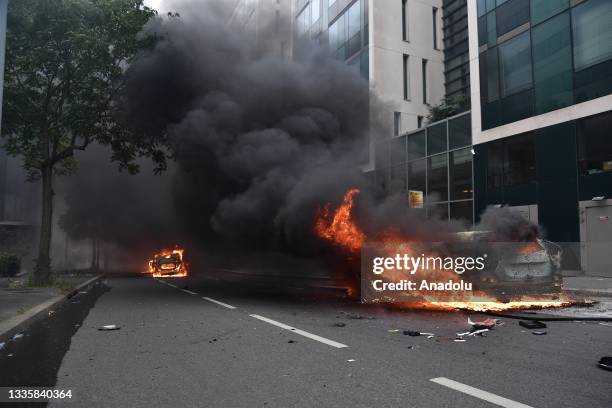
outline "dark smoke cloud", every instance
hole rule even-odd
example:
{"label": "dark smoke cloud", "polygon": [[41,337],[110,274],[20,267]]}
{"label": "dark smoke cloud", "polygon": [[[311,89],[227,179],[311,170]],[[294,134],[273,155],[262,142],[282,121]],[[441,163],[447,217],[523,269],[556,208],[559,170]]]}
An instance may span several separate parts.
{"label": "dark smoke cloud", "polygon": [[[80,176],[71,181],[68,194],[69,211],[63,223],[77,238],[84,219],[94,218],[97,237],[123,248],[152,249],[180,243],[189,249],[206,248],[225,243],[234,248],[238,245],[255,251],[279,251],[302,255],[316,254],[322,244],[313,234],[313,221],[318,209],[329,202],[339,204],[348,188],[361,188],[355,209],[360,225],[368,236],[373,236],[391,226],[405,237],[435,241],[464,226],[435,220],[424,221],[423,212],[407,210],[407,197],[402,194],[387,196],[366,181],[361,170],[368,158],[369,134],[385,135],[388,130],[379,121],[381,106],[357,71],[332,57],[324,48],[308,48],[293,62],[262,54],[250,46],[253,35],[227,28],[228,11],[223,1],[199,2],[179,18],[154,19],[142,35],[156,35],[160,40],[151,51],[140,56],[127,71],[128,91],[122,100],[124,109],[121,119],[137,131],[167,133],[175,160],[161,178],[150,175],[151,167],[144,165],[141,175],[133,176],[117,173],[101,149],[85,153]],[[492,218],[492,227],[511,233],[514,219]]]}
{"label": "dark smoke cloud", "polygon": [[180,172],[173,195],[178,200],[184,226],[194,237],[223,239],[263,248],[307,248],[317,207],[329,201],[338,202],[349,187],[365,187],[361,167],[368,162],[368,132],[383,132],[375,121],[377,101],[370,95],[369,86],[356,70],[331,57],[325,49],[307,49],[297,63],[277,57],[263,56],[249,46],[252,34],[229,29],[225,19],[228,13],[217,2],[206,2],[195,16],[154,20],[145,32],[162,38],[153,51],[143,56],[131,66],[127,73],[129,86],[125,116],[131,124],[149,132],[167,131]]}

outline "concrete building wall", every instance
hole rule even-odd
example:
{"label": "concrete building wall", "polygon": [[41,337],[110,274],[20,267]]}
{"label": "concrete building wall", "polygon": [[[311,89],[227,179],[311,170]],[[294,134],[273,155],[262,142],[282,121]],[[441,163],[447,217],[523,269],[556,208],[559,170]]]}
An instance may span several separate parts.
{"label": "concrete building wall", "polygon": [[[444,63],[441,0],[407,0],[405,14],[402,11],[402,2],[393,0],[370,0],[370,79],[373,91],[388,105],[387,117],[390,123],[394,123],[396,111],[402,114],[398,134],[402,134],[417,128],[419,123],[418,117],[425,118],[428,114],[429,105],[437,105],[444,96]],[[408,62],[406,78],[408,79],[407,98],[404,98],[404,55]],[[434,8],[437,9],[436,22],[436,42],[434,46]],[[403,15],[405,15],[406,41],[403,37]],[[423,74],[423,63],[426,59],[426,79]],[[425,89],[427,95],[422,95]]]}

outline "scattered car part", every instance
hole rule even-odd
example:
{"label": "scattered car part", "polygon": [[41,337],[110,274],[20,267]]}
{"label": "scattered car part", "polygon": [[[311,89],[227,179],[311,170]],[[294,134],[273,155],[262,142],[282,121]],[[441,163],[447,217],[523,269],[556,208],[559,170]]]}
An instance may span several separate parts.
{"label": "scattered car part", "polygon": [[548,328],[546,324],[540,321],[534,320],[529,320],[527,321],[519,321],[519,325],[528,329],[541,329]]}
{"label": "scattered car part", "polygon": [[608,356],[604,356],[606,357],[603,357],[599,360],[598,365],[599,367],[607,370],[612,371],[612,357]]}
{"label": "scattered car part", "polygon": [[97,330],[104,331],[109,331],[120,330],[120,327],[116,325],[112,324],[114,325],[106,325],[102,326]]}

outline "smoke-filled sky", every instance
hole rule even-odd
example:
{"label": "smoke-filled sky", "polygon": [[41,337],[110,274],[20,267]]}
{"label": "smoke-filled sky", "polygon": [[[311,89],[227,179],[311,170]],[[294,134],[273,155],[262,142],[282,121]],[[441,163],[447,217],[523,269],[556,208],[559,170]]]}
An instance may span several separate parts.
{"label": "smoke-filled sky", "polygon": [[[155,243],[164,235],[161,227],[165,221],[170,235],[192,243],[216,243],[221,241],[244,245],[253,249],[270,249],[306,252],[313,245],[312,226],[317,209],[328,202],[339,202],[347,189],[366,184],[360,168],[367,163],[369,131],[378,127],[369,111],[376,103],[369,91],[369,87],[356,70],[330,56],[326,49],[310,49],[296,62],[264,55],[251,48],[253,34],[227,28],[228,1],[184,2],[180,18],[159,18],[151,21],[144,33],[162,38],[153,50],[139,57],[128,70],[123,120],[138,131],[167,132],[176,160],[162,177],[170,182],[159,183],[137,175],[133,182],[124,181],[127,176],[95,170],[95,183],[88,182],[87,174],[96,168],[94,155],[83,161],[82,175],[74,181],[76,193],[69,196],[72,214],[90,214],[106,218],[99,223],[100,235],[129,244],[140,231],[155,231]],[[100,205],[100,199],[111,213],[90,208]],[[101,189],[98,195],[91,188]]]}
{"label": "smoke-filled sky", "polygon": [[101,238],[124,247],[172,245],[177,242],[189,247],[204,248],[222,243],[251,250],[271,250],[304,255],[313,254],[322,244],[312,231],[317,210],[327,203],[340,203],[347,189],[358,187],[363,191],[357,199],[355,212],[361,228],[368,237],[391,227],[407,238],[434,239],[452,226],[445,222],[428,221],[407,209],[407,198],[401,194],[385,197],[366,181],[360,169],[367,163],[370,134],[387,134],[378,120],[381,106],[357,71],[332,57],[325,48],[308,48],[294,61],[264,55],[251,48],[253,34],[228,28],[228,2],[221,0],[183,2],[180,18],[156,18],[149,23],[142,35],[155,35],[161,39],[154,49],[140,56],[127,71],[127,91],[123,98],[123,121],[138,132],[166,132],[175,160],[164,175],[155,177],[150,174],[150,166],[143,166],[143,174],[134,177],[117,173],[103,151],[87,152],[82,158],[81,174],[70,181],[67,194],[69,211],[62,223],[77,236],[93,231]]}

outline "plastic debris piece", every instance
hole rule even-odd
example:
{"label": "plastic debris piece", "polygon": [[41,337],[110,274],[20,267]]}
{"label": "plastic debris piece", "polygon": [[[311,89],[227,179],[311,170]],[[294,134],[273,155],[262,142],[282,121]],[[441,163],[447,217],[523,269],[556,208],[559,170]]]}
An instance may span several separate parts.
{"label": "plastic debris piece", "polygon": [[489,329],[493,329],[495,326],[502,325],[502,323],[499,319],[489,318],[485,320],[481,321],[475,321],[477,322],[472,321],[468,316],[468,318],[467,322],[472,326],[473,330]]}
{"label": "plastic debris piece", "polygon": [[466,340],[461,338],[458,338],[454,339],[454,342],[466,342]]}
{"label": "plastic debris piece", "polygon": [[401,330],[397,329],[389,329],[388,332],[391,333],[397,333]]}
{"label": "plastic debris piece", "polygon": [[537,335],[545,335],[548,333],[545,331],[533,331],[532,334]]}
{"label": "plastic debris piece", "polygon": [[519,321],[519,325],[528,329],[543,329],[547,327],[545,323],[538,321],[533,320],[535,321],[528,320],[530,321]]}
{"label": "plastic debris piece", "polygon": [[354,362],[357,360],[353,359],[348,359],[347,362]]}
{"label": "plastic debris piece", "polygon": [[4,349],[6,345],[6,343],[4,342],[0,342],[0,350]]}
{"label": "plastic debris piece", "polygon": [[50,317],[56,314],[57,313],[53,310],[49,310],[48,312],[48,316]]}
{"label": "plastic debris piece", "polygon": [[103,331],[109,331],[120,330],[120,327],[116,325],[112,324],[114,325],[105,325],[98,328],[98,330]]}
{"label": "plastic debris piece", "polygon": [[606,357],[603,357],[599,360],[598,365],[599,367],[607,370],[612,371],[612,357],[608,356],[604,356]]}
{"label": "plastic debris piece", "polygon": [[289,340],[288,343],[293,344],[291,343],[296,343],[296,341],[294,340]]}
{"label": "plastic debris piece", "polygon": [[16,334],[12,337],[13,342],[14,341],[18,340],[20,339],[24,337],[25,336],[21,333],[18,333]]}

